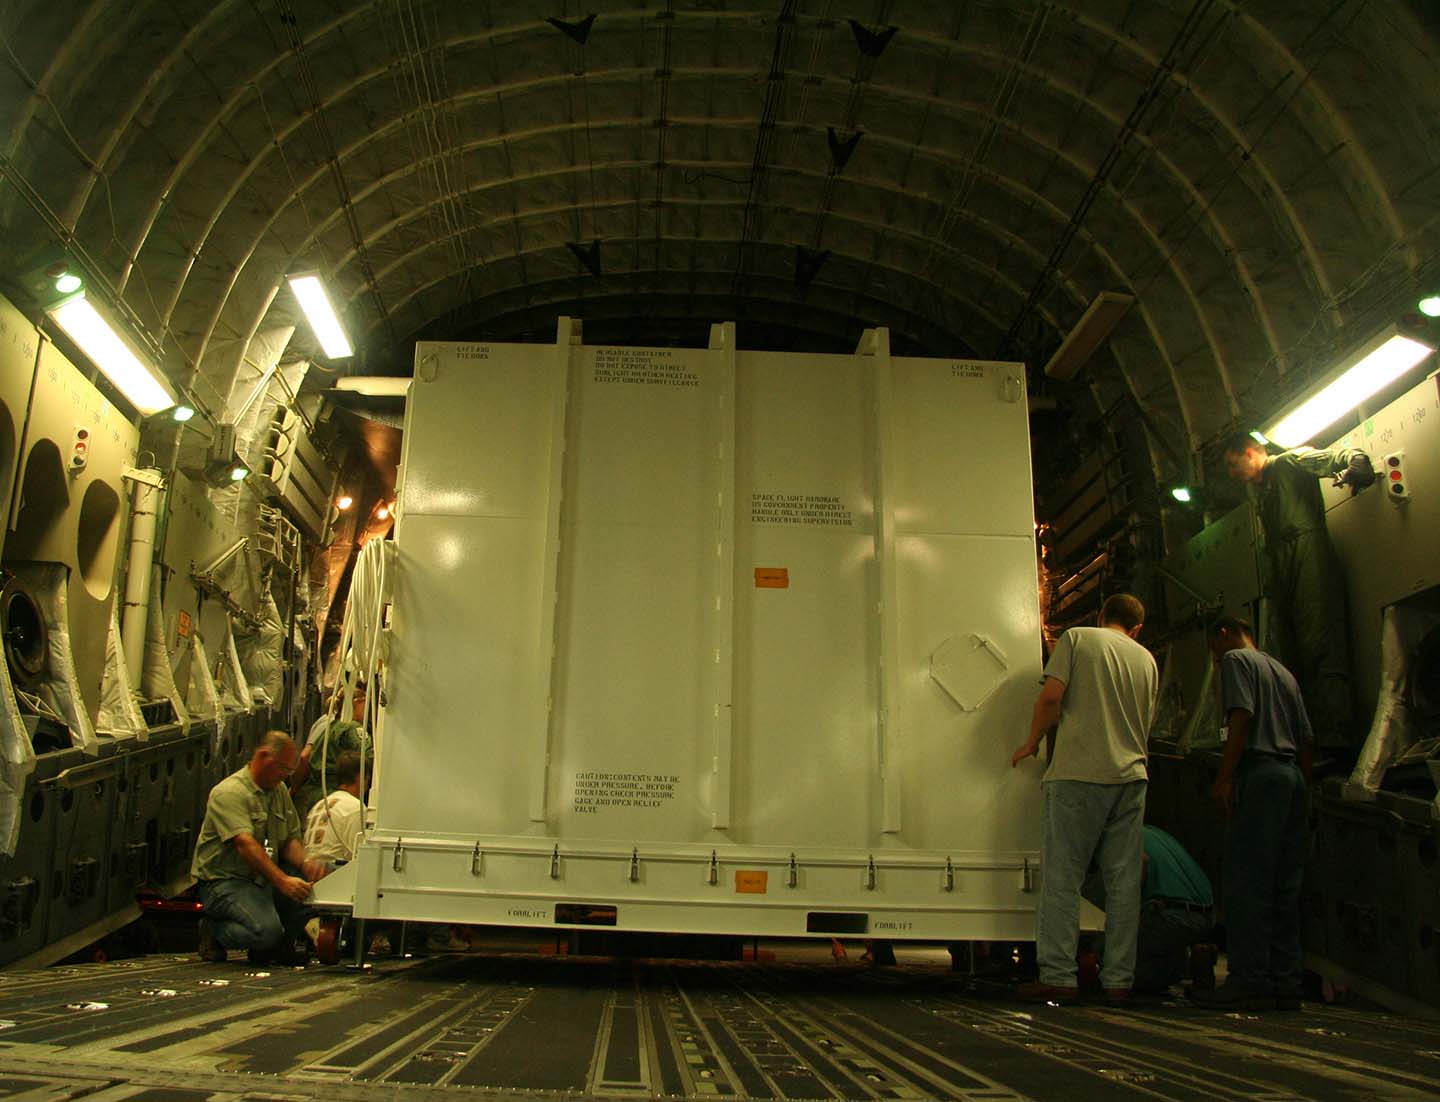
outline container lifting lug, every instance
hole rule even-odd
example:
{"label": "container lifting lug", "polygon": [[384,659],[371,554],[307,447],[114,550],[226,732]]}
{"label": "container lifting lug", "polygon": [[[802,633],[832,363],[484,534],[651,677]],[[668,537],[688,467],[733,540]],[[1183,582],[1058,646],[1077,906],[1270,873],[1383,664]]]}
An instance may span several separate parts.
{"label": "container lifting lug", "polygon": [[798,883],[798,867],[795,855],[793,851],[789,858],[788,881],[788,887],[793,888],[797,887]]}
{"label": "container lifting lug", "polygon": [[955,888],[955,882],[954,871],[951,859],[947,856],[945,863],[944,888],[945,892],[953,892]]}
{"label": "container lifting lug", "polygon": [[712,849],[707,881],[709,885],[716,885],[718,882],[718,860],[716,851]]}
{"label": "container lifting lug", "polygon": [[870,855],[868,861],[866,883],[866,890],[876,890],[876,867],[873,855]]}
{"label": "container lifting lug", "polygon": [[478,841],[477,841],[472,852],[471,873],[474,876],[480,876],[481,874],[483,859],[483,852]]}
{"label": "container lifting lug", "polygon": [[559,866],[560,858],[558,844],[553,848],[549,875],[551,879],[558,879],[560,874]]}
{"label": "container lifting lug", "polygon": [[398,872],[402,871],[404,863],[404,858],[403,839],[397,837],[393,852],[392,867],[394,872]]}
{"label": "container lifting lug", "polygon": [[1030,893],[1035,890],[1034,879],[1034,870],[1028,857],[1024,859],[1023,868],[1023,892]]}
{"label": "container lifting lug", "polygon": [[638,848],[632,848],[632,854],[629,871],[629,878],[630,882],[637,882],[639,878]]}

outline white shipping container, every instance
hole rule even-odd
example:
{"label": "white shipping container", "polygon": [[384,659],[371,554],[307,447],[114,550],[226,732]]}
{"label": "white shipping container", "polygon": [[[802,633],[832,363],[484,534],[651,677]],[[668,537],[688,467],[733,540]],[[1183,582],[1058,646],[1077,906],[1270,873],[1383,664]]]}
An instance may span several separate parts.
{"label": "white shipping container", "polygon": [[869,332],[855,356],[736,352],[733,325],[715,326],[710,349],[584,347],[577,323],[562,320],[556,345],[420,343],[406,411],[384,710],[370,830],[354,863],[318,886],[321,901],[351,903],[359,916],[459,922],[779,936],[841,933],[924,939],[1030,938],[1037,895],[1040,762],[1010,768],[1010,752],[1025,738],[1040,674],[1040,637],[1024,371],[1018,364],[890,357],[886,331]]}

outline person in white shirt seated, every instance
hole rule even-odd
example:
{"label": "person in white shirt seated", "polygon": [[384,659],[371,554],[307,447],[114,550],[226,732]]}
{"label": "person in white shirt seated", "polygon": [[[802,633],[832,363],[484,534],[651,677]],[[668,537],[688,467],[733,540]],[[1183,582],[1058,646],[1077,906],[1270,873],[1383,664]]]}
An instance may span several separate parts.
{"label": "person in white shirt seated", "polygon": [[308,815],[304,835],[306,851],[313,859],[324,862],[330,870],[352,859],[363,823],[363,806],[360,796],[361,757],[357,752],[347,751],[340,754],[335,762],[332,788],[326,796],[315,803]]}

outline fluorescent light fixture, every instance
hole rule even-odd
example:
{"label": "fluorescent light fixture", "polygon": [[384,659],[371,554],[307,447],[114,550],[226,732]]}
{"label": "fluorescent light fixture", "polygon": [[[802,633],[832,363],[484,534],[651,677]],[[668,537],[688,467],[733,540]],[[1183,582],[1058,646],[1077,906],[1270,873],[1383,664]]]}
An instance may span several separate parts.
{"label": "fluorescent light fixture", "polygon": [[47,312],[93,363],[142,415],[147,416],[175,405],[175,396],[154,367],[143,360],[136,350],[82,293],[49,308]]}
{"label": "fluorescent light fixture", "polygon": [[353,498],[347,494],[339,497],[336,502],[336,508],[341,511],[348,510],[353,504]]}
{"label": "fluorescent light fixture", "polygon": [[1418,304],[1419,311],[1429,317],[1440,317],[1440,295],[1430,295],[1420,300]]}
{"label": "fluorescent light fixture", "polygon": [[408,377],[376,376],[349,376],[339,379],[335,384],[335,389],[339,391],[352,392],[370,397],[395,397],[404,398],[412,379]]}
{"label": "fluorescent light fixture", "polygon": [[62,294],[68,294],[80,290],[83,285],[82,279],[72,273],[65,273],[57,278],[54,285],[56,290]]}
{"label": "fluorescent light fixture", "polygon": [[1176,501],[1183,503],[1189,503],[1192,499],[1191,491],[1186,487],[1182,486],[1172,487],[1171,494]]}
{"label": "fluorescent light fixture", "polygon": [[1097,295],[1045,366],[1044,375],[1064,382],[1072,379],[1104,341],[1123,318],[1135,301],[1133,294],[1105,291]]}
{"label": "fluorescent light fixture", "polygon": [[312,273],[289,276],[289,283],[307,318],[315,335],[327,357],[333,359],[345,358],[353,355],[353,349],[333,308],[319,276]]}
{"label": "fluorescent light fixture", "polygon": [[1265,431],[1267,437],[1283,448],[1293,448],[1306,444],[1361,403],[1399,378],[1430,355],[1434,349],[1415,339],[1387,332],[1361,349],[1357,358],[1349,359],[1336,377]]}
{"label": "fluorescent light fixture", "polygon": [[382,504],[376,511],[376,515],[377,519],[384,520],[390,516],[390,509],[388,505]]}
{"label": "fluorescent light fixture", "polygon": [[171,413],[173,420],[183,423],[189,421],[195,416],[196,410],[192,407],[182,404],[178,404],[172,409]]}
{"label": "fluorescent light fixture", "polygon": [[1254,441],[1262,447],[1268,446],[1269,440],[1264,434],[1258,430],[1253,430],[1248,434]]}
{"label": "fluorescent light fixture", "polygon": [[231,481],[239,482],[245,479],[248,475],[249,471],[246,467],[239,465],[235,465],[230,469],[229,474]]}

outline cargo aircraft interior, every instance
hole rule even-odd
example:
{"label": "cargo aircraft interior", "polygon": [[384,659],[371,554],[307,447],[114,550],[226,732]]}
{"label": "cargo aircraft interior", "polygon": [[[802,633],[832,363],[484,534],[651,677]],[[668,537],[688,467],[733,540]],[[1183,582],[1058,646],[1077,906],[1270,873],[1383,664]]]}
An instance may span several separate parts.
{"label": "cargo aircraft interior", "polygon": [[0,25],[0,1097],[39,1102],[439,1099],[1387,1100],[1440,1099],[1440,3],[1417,0],[8,0]]}

